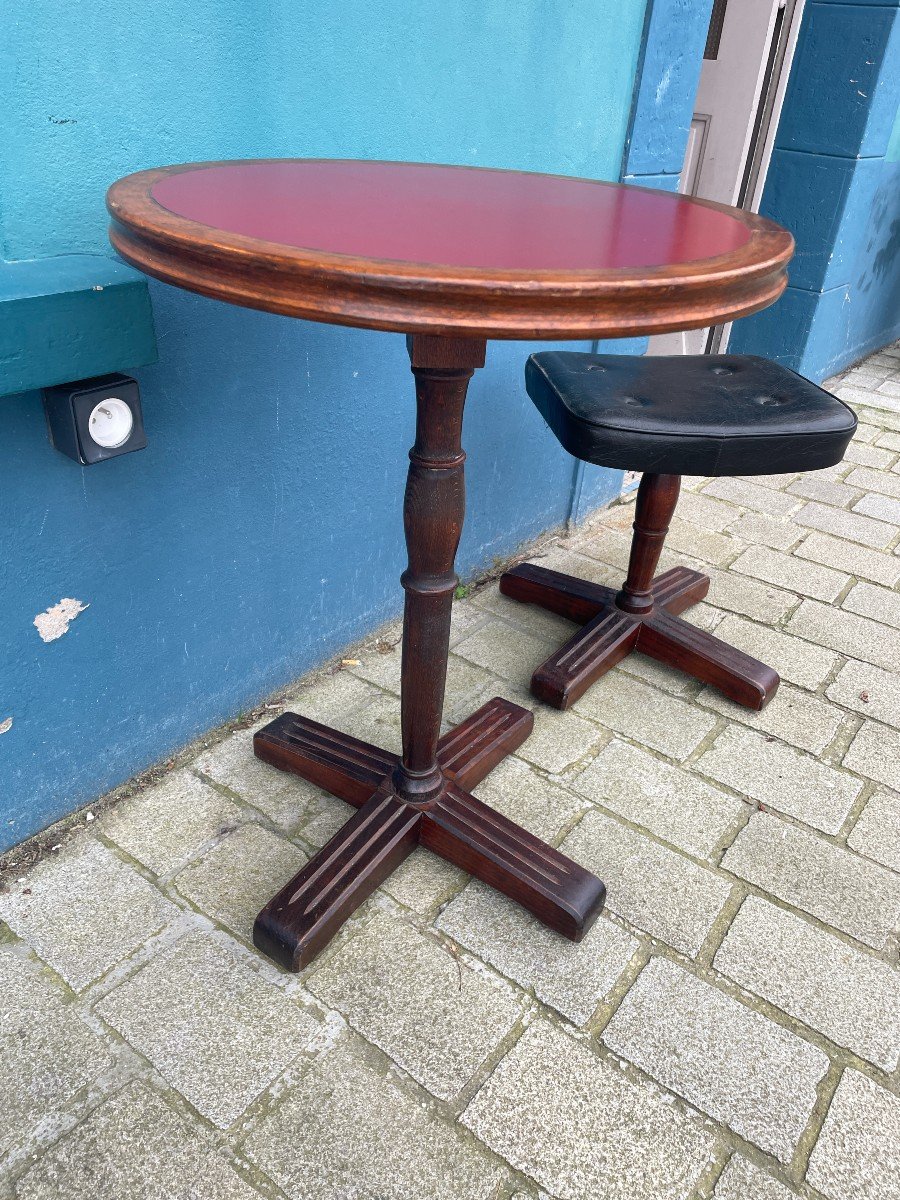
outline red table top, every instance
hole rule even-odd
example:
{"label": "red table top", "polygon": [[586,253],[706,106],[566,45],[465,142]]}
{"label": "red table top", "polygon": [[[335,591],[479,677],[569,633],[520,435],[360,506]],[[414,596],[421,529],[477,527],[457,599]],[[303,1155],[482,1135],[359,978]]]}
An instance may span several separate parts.
{"label": "red table top", "polygon": [[735,217],[668,193],[558,176],[474,168],[347,160],[275,160],[196,167],[160,178],[151,188],[152,199],[171,214],[225,232],[294,248],[375,259],[453,267],[526,271],[587,271],[660,266],[713,258],[736,250],[748,242],[751,231]]}

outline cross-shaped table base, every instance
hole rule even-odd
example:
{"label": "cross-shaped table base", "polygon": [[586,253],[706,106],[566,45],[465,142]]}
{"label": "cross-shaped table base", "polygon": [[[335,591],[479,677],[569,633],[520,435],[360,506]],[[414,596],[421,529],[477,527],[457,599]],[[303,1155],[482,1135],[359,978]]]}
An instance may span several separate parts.
{"label": "cross-shaped table base", "polygon": [[255,755],[272,765],[302,776],[359,809],[343,827],[260,912],[254,927],[255,946],[289,970],[300,970],[314,958],[345,920],[419,844],[504,892],[560,933],[578,942],[604,906],[605,887],[600,880],[469,793],[499,762],[525,742],[533,726],[532,712],[496,697],[439,740],[438,760],[445,782],[437,797],[417,804],[400,797],[393,784],[400,758],[379,748],[294,713],[285,713],[254,735]]}

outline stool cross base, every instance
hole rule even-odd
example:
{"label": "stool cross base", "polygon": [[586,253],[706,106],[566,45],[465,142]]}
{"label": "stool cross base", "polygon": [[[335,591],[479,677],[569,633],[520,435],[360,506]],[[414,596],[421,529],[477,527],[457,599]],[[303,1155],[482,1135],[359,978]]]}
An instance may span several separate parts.
{"label": "stool cross base", "polygon": [[530,564],[522,564],[501,576],[500,591],[510,598],[537,605],[582,625],[581,629],[533,672],[531,690],[537,697],[559,709],[568,709],[593,683],[635,649],[678,668],[711,685],[737,703],[759,710],[771,699],[780,684],[776,671],[682,619],[678,615],[705,597],[711,584],[708,576],[684,567],[676,567],[653,578],[680,489],[680,476],[644,474],[639,488],[628,576],[620,591]]}

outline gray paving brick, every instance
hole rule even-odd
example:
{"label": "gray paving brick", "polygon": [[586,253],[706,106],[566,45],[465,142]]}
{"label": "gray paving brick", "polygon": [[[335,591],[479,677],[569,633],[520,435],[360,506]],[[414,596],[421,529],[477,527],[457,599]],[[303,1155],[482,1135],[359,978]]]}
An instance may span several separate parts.
{"label": "gray paving brick", "polygon": [[437,942],[397,919],[376,912],[326,965],[313,969],[307,983],[311,992],[331,1007],[337,1008],[357,1031],[387,1053],[401,1067],[439,1098],[449,1100],[455,1097],[521,1016],[520,1001],[509,991],[465,966]]}
{"label": "gray paving brick", "polygon": [[676,517],[671,521],[665,544],[670,550],[688,555],[693,559],[716,566],[721,566],[729,562],[742,547],[731,537],[710,531]]}
{"label": "gray paving brick", "polygon": [[730,885],[725,879],[641,834],[598,812],[588,812],[563,844],[563,851],[604,880],[608,888],[607,905],[609,910],[686,954],[695,955],[730,893]]}
{"label": "gray paving brick", "polygon": [[215,1125],[225,1128],[237,1119],[251,1101],[270,1085],[313,1039],[319,1027],[311,1016],[279,989],[266,982],[224,942],[212,934],[188,934],[104,998],[96,1011],[155,1066],[164,1079]]}
{"label": "gray paving brick", "polygon": [[307,1069],[298,1084],[286,1093],[253,1129],[244,1143],[243,1152],[278,1183],[290,1200],[494,1200],[503,1173],[482,1148],[462,1136],[397,1082],[396,1076],[357,1039],[344,1039]]}
{"label": "gray paving brick", "polygon": [[746,806],[739,800],[704,782],[685,770],[666,764],[652,754],[614,738],[572,783],[574,788],[589,798],[634,823],[645,827],[672,844],[698,857],[708,857],[729,831],[733,830],[746,814]]}
{"label": "gray paving brick", "polygon": [[652,959],[641,973],[603,1033],[606,1044],[708,1114],[783,1161],[789,1161],[815,1104],[817,1085],[829,1067],[827,1056],[774,1022],[668,960]]}
{"label": "gray paving brick", "polygon": [[481,627],[455,647],[456,654],[497,675],[527,690],[533,670],[557,648],[549,639],[539,639],[500,620],[494,620]]}
{"label": "gray paving brick", "polygon": [[887,496],[880,493],[869,493],[861,498],[853,507],[853,511],[883,521],[889,522],[895,525],[900,524],[900,499]]}
{"label": "gray paving brick", "polygon": [[391,873],[382,886],[384,890],[406,907],[422,915],[428,915],[451,898],[470,878],[467,874],[424,848],[420,846],[395,870]]}
{"label": "gray paving brick", "polygon": [[849,845],[858,852],[900,872],[900,796],[894,793],[877,792],[870,797],[848,838]]}
{"label": "gray paving brick", "polygon": [[876,665],[891,668],[896,665],[898,636],[896,630],[867,618],[814,601],[806,599],[789,619],[786,630],[818,644]]}
{"label": "gray paving brick", "polygon": [[200,1126],[175,1113],[156,1093],[142,1083],[132,1083],[99,1106],[90,1116],[53,1146],[16,1184],[18,1200],[83,1200],[90,1196],[102,1196],[104,1200],[135,1200],[140,1197],[164,1200],[259,1200],[260,1193],[243,1179],[221,1152],[217,1151]]}
{"label": "gray paving brick", "polygon": [[714,1194],[715,1200],[793,1200],[795,1193],[766,1173],[759,1167],[735,1153],[729,1161],[717,1183]]}
{"label": "gray paving brick", "polygon": [[861,1074],[848,1068],[842,1077],[810,1160],[807,1181],[832,1200],[899,1200],[900,1189],[900,1099]]}
{"label": "gray paving brick", "polygon": [[844,666],[825,692],[829,699],[871,718],[900,728],[900,676],[894,671],[887,671],[870,664],[851,659]]}
{"label": "gray paving brick", "polygon": [[900,922],[900,893],[893,873],[868,860],[768,814],[757,813],[723,857],[724,867],[796,908],[806,912],[876,949],[882,949],[892,931]]}
{"label": "gray paving brick", "polygon": [[513,902],[479,881],[473,881],[441,914],[436,923],[438,928],[520,985],[533,990],[537,997],[577,1024],[584,1024],[616,983],[639,947],[638,940],[608,919],[598,920],[581,943],[575,944],[550,929]]}
{"label": "gray paving brick", "polygon": [[860,781],[770,737],[738,726],[731,726],[722,732],[695,764],[698,771],[765,805],[786,813],[818,829],[831,833],[839,831],[862,787]]}
{"label": "gray paving brick", "polygon": [[680,517],[684,522],[689,522],[702,528],[713,532],[722,533],[735,521],[736,512],[733,506],[704,493],[685,491],[680,495],[677,510]]}
{"label": "gray paving brick", "polygon": [[707,603],[719,608],[735,612],[767,624],[779,622],[797,603],[797,595],[732,570],[722,571],[712,567],[705,567],[705,572],[711,580]]}
{"label": "gray paving brick", "polygon": [[783,679],[813,691],[826,679],[838,662],[836,655],[827,649],[781,631],[747,621],[737,616],[728,615],[715,630],[716,637],[772,666]]}
{"label": "gray paving brick", "polygon": [[228,827],[239,823],[244,817],[240,808],[186,769],[172,774],[159,783],[120,803],[103,815],[100,826],[104,834],[158,875],[167,873],[181,865],[205,843]]}
{"label": "gray paving brick", "polygon": [[[538,639],[560,644],[569,638],[575,627],[573,623],[545,609],[509,598],[501,594],[497,583],[492,583],[478,592],[472,601],[474,606],[500,617],[506,622],[520,627]],[[582,570],[581,563],[604,575],[604,581],[611,573],[608,568],[603,568],[591,559],[584,558],[579,561],[567,563],[566,567],[554,566],[553,570],[564,570],[568,573],[577,575],[582,578],[589,578],[587,572]],[[567,559],[575,559],[573,555],[567,555]],[[549,565],[542,558],[541,565]]]}
{"label": "gray paving brick", "polygon": [[227,836],[201,858],[188,865],[173,880],[178,891],[208,915],[248,941],[252,941],[252,929],[257,913],[305,863],[306,855],[294,845],[255,824],[247,824]]}
{"label": "gray paving brick", "polygon": [[900,1063],[900,974],[894,966],[849,945],[798,916],[751,895],[744,902],[713,962],[716,969],[796,1018],[889,1072]]}
{"label": "gray paving brick", "polygon": [[654,1089],[633,1083],[584,1045],[539,1021],[530,1027],[466,1108],[461,1119],[482,1141],[561,1200],[579,1200],[602,1196],[606,1200],[686,1200],[712,1152],[713,1136]]}
{"label": "gray paving brick", "polygon": [[[900,628],[900,593],[865,582],[860,582],[853,587],[841,603],[843,608],[882,623]],[[897,650],[897,661],[900,662],[900,634],[895,639]]]}
{"label": "gray paving brick", "polygon": [[[305,681],[290,695],[288,707],[311,719],[333,726],[347,732],[352,732],[347,723],[353,713],[378,697],[378,689],[349,670],[339,670],[330,674],[320,673],[310,681]],[[388,640],[392,640],[395,635],[388,634]]]}
{"label": "gray paving brick", "polygon": [[740,478],[717,478],[705,487],[702,494],[729,501],[742,507],[773,516],[784,516],[794,513],[799,507],[801,502],[798,498]]}
{"label": "gray paving brick", "polygon": [[508,758],[474,789],[474,794],[485,803],[544,840],[554,840],[564,827],[572,823],[586,806],[577,794],[542,777],[529,766],[515,758]]}
{"label": "gray paving brick", "polygon": [[790,485],[786,490],[790,494],[837,507],[849,507],[852,502],[859,499],[863,493],[858,489],[847,485],[847,483],[828,478],[817,478],[817,472],[811,472]]}
{"label": "gray paving brick", "polygon": [[[890,466],[894,456],[888,451],[861,444],[854,440],[847,448],[844,457],[846,461],[866,466],[882,469]],[[884,408],[887,412],[896,413],[900,407],[893,400],[876,391],[868,393],[867,398],[861,402],[878,408]],[[878,418],[882,420],[882,414],[878,413]],[[876,397],[879,402],[875,404]]]}
{"label": "gray paving brick", "polygon": [[29,1136],[42,1123],[52,1123],[63,1107],[112,1066],[112,1054],[99,1036],[86,1025],[47,978],[46,972],[10,947],[0,946],[0,1061],[3,1065],[3,1086],[0,1090],[0,1180],[3,1174],[2,1155]]}
{"label": "gray paving brick", "polygon": [[793,551],[797,556],[817,562],[888,587],[893,587],[900,579],[900,561],[897,557],[819,532],[813,532]]}
{"label": "gray paving brick", "polygon": [[76,990],[81,990],[135,950],[177,916],[179,911],[136,871],[118,858],[112,851],[85,836],[74,839],[59,854],[44,859],[31,870],[23,884],[14,883],[7,894],[0,894],[0,917]]}
{"label": "gray paving brick", "polygon": [[725,717],[812,753],[820,754],[831,741],[844,719],[844,714],[835,706],[791,684],[782,682],[772,700],[759,712],[730,700],[712,687],[705,688],[698,696],[699,703],[712,708]]}
{"label": "gray paving brick", "polygon": [[355,737],[393,753],[399,754],[401,750],[401,709],[399,697],[394,695],[381,694],[375,700],[356,711],[348,723],[353,726],[348,731]]}
{"label": "gray paving brick", "polygon": [[793,519],[800,525],[850,540],[875,549],[884,549],[893,541],[896,531],[892,525],[863,515],[809,501],[800,511],[793,515]]}
{"label": "gray paving brick", "polygon": [[817,599],[828,601],[835,600],[849,581],[849,576],[829,568],[771,550],[765,547],[754,546],[747,549],[732,563],[731,570],[742,572]]}
{"label": "gray paving brick", "polygon": [[[283,828],[291,830],[308,820],[321,804],[322,791],[306,781],[270,766],[253,756],[252,741],[255,730],[268,723],[266,719],[250,729],[237,732],[203,754],[193,763],[194,768],[258,809]],[[300,711],[301,705],[295,705],[292,711]]]}
{"label": "gray paving brick", "polygon": [[[888,472],[864,467],[855,467],[848,476],[847,481],[851,486],[859,488],[866,492],[875,492],[900,499],[900,479]],[[893,438],[896,444],[892,444],[891,448],[900,450],[900,436],[887,434],[884,438]],[[884,443],[879,441],[879,446]]]}
{"label": "gray paving brick", "polygon": [[518,756],[550,772],[560,773],[583,757],[605,736],[595,725],[571,711],[561,712],[540,704],[535,712],[534,729],[525,743],[517,752]]}
{"label": "gray paving brick", "polygon": [[729,531],[737,538],[744,541],[769,547],[776,550],[785,551],[795,545],[805,532],[788,518],[779,518],[755,512],[744,512],[729,526]]}
{"label": "gray paving brick", "polygon": [[715,726],[715,718],[693,705],[663,693],[621,671],[613,670],[598,680],[574,705],[575,710],[580,714],[678,760],[684,759]]}
{"label": "gray paving brick", "polygon": [[874,721],[864,722],[843,759],[843,766],[895,790],[900,790],[900,731]]}

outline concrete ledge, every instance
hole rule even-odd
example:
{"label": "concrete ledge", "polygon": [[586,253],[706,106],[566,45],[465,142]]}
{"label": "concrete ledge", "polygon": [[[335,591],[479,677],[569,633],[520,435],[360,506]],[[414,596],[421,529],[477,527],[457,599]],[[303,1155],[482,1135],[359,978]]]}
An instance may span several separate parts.
{"label": "concrete ledge", "polygon": [[145,276],[118,261],[101,255],[77,254],[0,264],[0,396],[132,368],[156,361],[157,353],[151,305]]}

